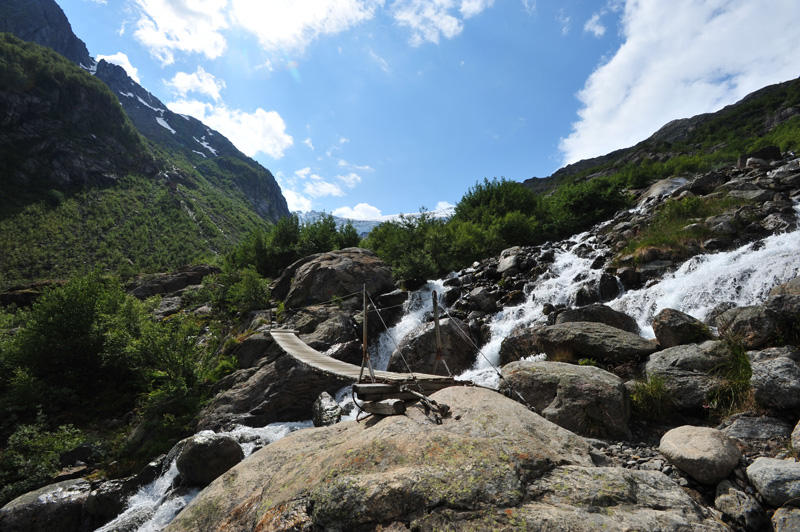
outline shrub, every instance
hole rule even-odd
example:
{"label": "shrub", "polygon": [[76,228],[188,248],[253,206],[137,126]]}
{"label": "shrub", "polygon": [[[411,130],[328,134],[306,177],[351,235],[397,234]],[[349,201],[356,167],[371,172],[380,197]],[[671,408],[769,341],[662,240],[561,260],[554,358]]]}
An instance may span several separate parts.
{"label": "shrub", "polygon": [[646,380],[637,380],[634,385],[631,395],[631,401],[634,412],[639,416],[644,419],[656,421],[665,419],[673,413],[674,404],[666,388],[664,378],[657,375],[652,375]]}

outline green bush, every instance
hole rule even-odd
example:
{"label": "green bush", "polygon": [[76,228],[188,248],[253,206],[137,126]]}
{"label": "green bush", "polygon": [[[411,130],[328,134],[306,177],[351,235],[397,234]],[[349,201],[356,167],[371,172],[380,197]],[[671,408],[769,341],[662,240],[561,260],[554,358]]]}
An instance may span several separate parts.
{"label": "green bush", "polygon": [[662,421],[669,418],[672,414],[674,409],[674,404],[666,388],[664,378],[657,375],[652,375],[646,380],[636,380],[631,395],[631,403],[635,414],[644,419],[655,421]]}
{"label": "green bush", "polygon": [[84,441],[84,435],[71,425],[63,425],[54,430],[48,430],[46,418],[40,411],[33,424],[20,425],[9,438],[6,446],[0,457],[0,507],[17,496],[47,484],[53,475],[59,471],[59,455],[76,447]]}

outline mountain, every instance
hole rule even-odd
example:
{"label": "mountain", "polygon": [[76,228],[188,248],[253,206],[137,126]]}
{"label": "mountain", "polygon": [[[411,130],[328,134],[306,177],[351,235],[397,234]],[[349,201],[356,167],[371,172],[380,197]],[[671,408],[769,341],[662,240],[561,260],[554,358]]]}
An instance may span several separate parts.
{"label": "mountain", "polygon": [[166,269],[227,252],[246,235],[289,214],[285,198],[271,173],[237,149],[227,138],[193,118],[171,113],[162,102],[128,76],[121,67],[91,58],[83,42],[75,36],[63,11],[51,0],[0,0],[0,29],[17,35],[3,34],[0,40],[0,181],[0,287],[46,278],[65,277],[92,267],[115,273]]}
{"label": "mountain", "polygon": [[760,138],[800,114],[800,78],[758,89],[738,102],[725,107],[719,111],[671,121],[663,126],[648,138],[631,147],[614,151],[605,155],[567,165],[545,178],[529,178],[522,184],[537,193],[548,191],[565,182],[599,176],[606,176],[655,163],[663,163],[671,159],[693,157],[700,153],[707,157],[712,157],[720,161],[734,161],[749,148],[753,138]]}

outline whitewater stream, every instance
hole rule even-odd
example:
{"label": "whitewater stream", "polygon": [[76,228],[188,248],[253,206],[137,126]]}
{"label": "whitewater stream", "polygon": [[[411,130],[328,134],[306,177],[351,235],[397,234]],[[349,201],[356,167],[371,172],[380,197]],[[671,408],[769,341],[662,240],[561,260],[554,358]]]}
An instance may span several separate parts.
{"label": "whitewater stream", "polygon": [[[732,302],[740,306],[757,304],[763,301],[771,288],[800,275],[800,230],[771,236],[731,251],[697,256],[687,261],[678,269],[646,288],[627,292],[607,304],[634,317],[640,326],[642,335],[651,339],[654,335],[650,323],[655,315],[664,308],[674,308],[701,319],[719,303]],[[576,287],[576,278],[583,282],[590,281],[601,274],[601,270],[591,270],[590,266],[595,258],[607,252],[590,233],[584,233],[555,245],[555,259],[546,272],[525,288],[526,299],[522,304],[506,307],[488,319],[492,339],[482,349],[475,366],[458,377],[496,388],[499,380],[496,370],[501,342],[516,328],[542,325],[547,321],[542,311],[544,304],[569,304]],[[119,528],[122,523],[138,522],[138,532],[156,532],[162,530],[199,491],[195,490],[176,493],[171,486],[178,473],[174,461],[164,475],[132,496],[124,513],[97,531],[110,532]],[[371,358],[375,369],[386,369],[391,354],[402,339],[432,316],[432,292],[443,293],[444,279],[429,283],[409,296],[403,317],[399,323],[385,332],[371,348]],[[228,434],[241,443],[246,456],[255,450],[279,439],[295,430],[313,426],[311,421],[290,423],[276,423],[263,428],[237,427]],[[339,392],[335,397],[347,414],[342,419],[354,419],[355,412],[349,386]],[[583,251],[580,258],[575,252],[580,245]],[[586,254],[586,246],[594,250]],[[800,206],[795,208],[800,216]]]}

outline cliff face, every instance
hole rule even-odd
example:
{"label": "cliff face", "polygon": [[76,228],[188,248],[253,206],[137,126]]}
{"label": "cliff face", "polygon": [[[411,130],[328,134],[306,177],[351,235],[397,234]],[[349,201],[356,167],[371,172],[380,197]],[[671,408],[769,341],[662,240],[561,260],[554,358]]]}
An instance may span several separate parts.
{"label": "cliff face", "polygon": [[[155,144],[192,162],[209,181],[220,187],[233,185],[233,192],[242,194],[249,201],[251,209],[264,219],[274,222],[289,214],[288,206],[273,175],[261,165],[238,150],[227,138],[195,119],[173,113],[157,98],[129,77],[122,68],[104,61],[96,63],[81,40],[75,36],[67,18],[54,0],[1,0],[0,5],[0,32],[9,32],[18,37],[50,48],[92,73],[106,84],[117,97],[129,119],[142,135]],[[167,161],[159,161],[158,166],[168,168],[172,165]],[[84,159],[93,157],[93,153],[84,153]],[[111,155],[103,153],[100,160]]]}
{"label": "cliff face", "polygon": [[94,64],[84,42],[74,35],[70,24],[66,16],[58,5],[53,1],[21,0],[3,0],[0,4],[0,32],[6,32],[11,33],[23,40],[33,42],[52,49],[78,65],[88,68]]}
{"label": "cliff face", "polygon": [[90,184],[106,184],[126,172],[143,172],[152,164],[140,137],[105,85],[76,69],[53,52],[6,35],[0,36],[0,56],[4,62],[0,68],[4,82],[0,88],[0,169],[8,187],[26,187],[35,186],[65,190]]}

